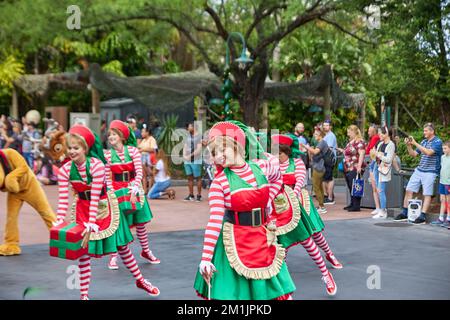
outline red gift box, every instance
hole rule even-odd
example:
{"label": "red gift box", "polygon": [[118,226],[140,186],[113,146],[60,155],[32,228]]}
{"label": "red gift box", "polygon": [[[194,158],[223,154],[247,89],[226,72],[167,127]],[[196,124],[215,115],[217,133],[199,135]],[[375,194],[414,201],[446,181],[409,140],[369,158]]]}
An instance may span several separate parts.
{"label": "red gift box", "polygon": [[83,235],[82,234],[85,229],[84,227],[75,223],[69,223],[65,222],[57,226],[52,227],[50,230],[50,256],[57,257],[70,260],[76,260],[84,255],[88,254],[88,248],[82,248]]}

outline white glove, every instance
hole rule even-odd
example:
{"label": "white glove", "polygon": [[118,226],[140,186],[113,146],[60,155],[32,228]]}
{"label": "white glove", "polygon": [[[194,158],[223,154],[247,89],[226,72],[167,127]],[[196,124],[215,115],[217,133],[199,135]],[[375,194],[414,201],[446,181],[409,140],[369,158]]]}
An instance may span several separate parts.
{"label": "white glove", "polygon": [[85,230],[86,232],[95,231],[93,232],[98,232],[99,230],[99,226],[97,224],[93,223],[86,223],[85,221],[84,225],[86,229]]}
{"label": "white glove", "polygon": [[208,261],[201,261],[200,265],[199,266],[199,270],[201,274],[206,274],[204,273],[210,274],[216,270],[215,266],[210,262]]}
{"label": "white glove", "polygon": [[134,195],[136,195],[140,192],[140,188],[139,185],[133,185],[131,189],[131,193]]}
{"label": "white glove", "polygon": [[57,220],[56,221],[52,223],[54,227],[55,227],[63,223],[64,223],[64,218],[57,217]]}

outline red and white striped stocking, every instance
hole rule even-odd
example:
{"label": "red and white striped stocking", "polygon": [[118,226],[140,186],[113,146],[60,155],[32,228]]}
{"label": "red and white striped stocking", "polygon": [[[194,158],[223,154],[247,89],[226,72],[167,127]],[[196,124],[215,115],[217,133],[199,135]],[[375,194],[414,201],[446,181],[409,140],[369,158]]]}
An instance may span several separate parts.
{"label": "red and white striped stocking", "polygon": [[319,249],[314,241],[313,241],[310,236],[309,238],[299,243],[306,249],[306,250],[310,256],[319,268],[323,276],[326,276],[328,273],[328,271],[324,261],[319,250]]}
{"label": "red and white striped stocking", "polygon": [[333,254],[333,253],[329,247],[329,246],[325,238],[322,234],[321,232],[316,232],[318,233],[313,234],[313,238],[316,244],[328,255]]}
{"label": "red and white striped stocking", "polygon": [[142,249],[143,252],[150,253],[148,237],[147,232],[145,225],[140,225],[136,226],[136,234],[141,245]]}
{"label": "red and white striped stocking", "polygon": [[133,276],[136,280],[140,280],[144,278],[143,277],[138,266],[134,256],[130,250],[128,245],[124,245],[126,246],[122,246],[118,247],[119,254],[122,260],[125,265],[133,275]]}
{"label": "red and white striped stocking", "polygon": [[90,257],[88,255],[84,255],[79,259],[80,279],[80,294],[83,295],[88,295],[89,285],[90,285],[91,269]]}

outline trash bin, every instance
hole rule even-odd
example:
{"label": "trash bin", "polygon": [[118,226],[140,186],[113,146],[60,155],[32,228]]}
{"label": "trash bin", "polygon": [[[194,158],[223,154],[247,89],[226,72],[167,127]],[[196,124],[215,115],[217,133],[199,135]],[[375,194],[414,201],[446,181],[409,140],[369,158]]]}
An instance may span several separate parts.
{"label": "trash bin", "polygon": [[[400,173],[393,170],[391,180],[388,184],[386,192],[387,198],[387,208],[401,208],[403,205],[404,191],[409,178],[412,174],[412,172],[404,170],[404,173]],[[369,176],[370,176],[368,168],[367,168],[364,173],[363,177],[365,181],[365,187],[364,196],[361,201],[361,207],[366,208],[375,208],[375,204],[373,196],[373,190],[372,185],[369,180]],[[350,193],[347,188],[347,203],[350,203]]]}

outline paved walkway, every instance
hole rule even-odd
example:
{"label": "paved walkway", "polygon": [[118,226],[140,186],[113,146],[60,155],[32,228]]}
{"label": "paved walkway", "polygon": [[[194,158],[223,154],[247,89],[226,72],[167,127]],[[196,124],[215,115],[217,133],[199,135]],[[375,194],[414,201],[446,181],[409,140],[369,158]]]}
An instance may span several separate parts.
{"label": "paved walkway", "polygon": [[[175,187],[176,193],[176,200],[151,200],[150,205],[154,215],[154,219],[148,226],[148,232],[163,232],[189,230],[204,230],[209,218],[209,210],[207,200],[207,190],[204,190],[203,195],[204,200],[201,202],[187,202],[183,200],[187,193],[187,187]],[[48,232],[40,217],[28,204],[24,204],[21,210],[19,224],[21,241],[21,245],[31,244],[48,243]],[[336,187],[336,204],[331,206],[327,206],[329,212],[323,216],[324,221],[347,219],[351,219],[369,217],[370,209],[364,209],[360,212],[356,213],[349,213],[342,209],[345,205],[345,195],[343,187]],[[5,222],[6,202],[6,193],[0,191],[0,239],[3,239]],[[51,204],[55,211],[57,210],[58,196],[58,191],[57,186],[46,186],[44,189]]]}
{"label": "paved walkway", "polygon": [[[450,232],[442,228],[427,225],[415,226],[407,223],[387,222],[391,227],[383,226],[372,219],[353,219],[327,221],[325,235],[336,255],[344,265],[343,270],[331,270],[339,289],[335,297],[328,297],[319,271],[303,248],[297,246],[289,250],[287,264],[297,288],[293,299],[389,299],[450,299],[450,276],[448,270],[450,259],[448,252],[450,240]],[[70,266],[72,262],[48,256],[48,246],[44,244],[23,246],[23,255],[11,257],[0,257],[0,299],[22,299],[23,292],[28,286],[37,289],[25,298],[29,299],[79,299],[79,290],[69,289],[73,281]],[[155,252],[162,261],[161,265],[149,265],[138,259],[142,272],[149,280],[160,288],[162,293],[158,299],[198,299],[193,289],[193,282],[200,259],[203,235],[203,231],[176,231],[150,234],[150,243]],[[120,270],[111,271],[106,268],[107,259],[94,259],[90,295],[92,299],[150,299],[143,292],[135,288],[131,276],[120,262]],[[374,271],[379,273],[379,289],[376,289],[378,283],[369,279]],[[132,249],[136,256],[139,251],[139,244],[133,244]],[[367,285],[368,280],[375,288],[370,290]]]}

